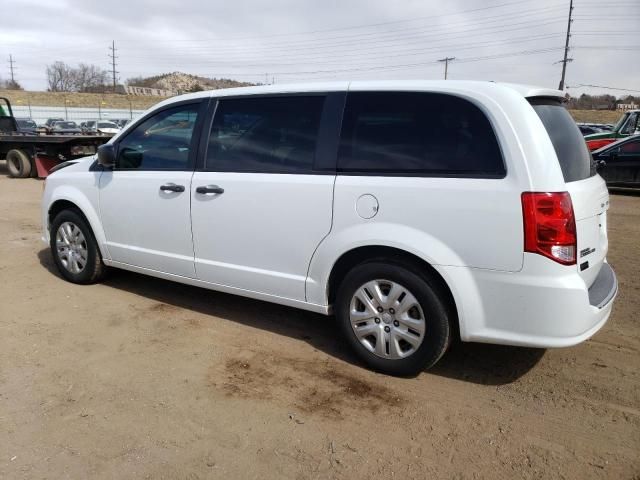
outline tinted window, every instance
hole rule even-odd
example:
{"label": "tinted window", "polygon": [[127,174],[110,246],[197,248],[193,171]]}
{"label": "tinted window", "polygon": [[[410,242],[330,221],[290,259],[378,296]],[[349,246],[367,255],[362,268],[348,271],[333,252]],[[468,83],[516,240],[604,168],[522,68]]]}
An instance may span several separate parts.
{"label": "tinted window", "polygon": [[531,100],[532,106],[540,118],[551,140],[558,158],[565,181],[570,182],[586,179],[595,174],[595,169],[592,164],[592,159],[583,137],[575,122],[565,108],[559,102],[542,100]]}
{"label": "tinted window", "polygon": [[188,166],[192,135],[199,108],[199,104],[191,104],[165,110],[149,118],[132,130],[119,144],[118,148],[117,169],[162,170],[186,170]]}
{"label": "tinted window", "polygon": [[98,124],[98,128],[118,128],[118,127],[115,123],[109,122],[99,122]]}
{"label": "tinted window", "polygon": [[637,112],[632,112],[634,113],[630,113],[629,118],[623,129],[621,133],[628,134],[633,134],[637,132],[639,127],[638,126],[638,122],[639,116]]}
{"label": "tinted window", "polygon": [[627,142],[619,147],[619,149],[620,153],[627,154],[640,154],[640,137],[638,140],[632,141]]}
{"label": "tinted window", "polygon": [[289,97],[257,97],[241,99],[220,100],[217,107],[210,135],[206,167],[211,170],[241,172],[286,173],[302,173],[312,171],[315,155],[317,136],[325,96],[291,96]]}
{"label": "tinted window", "polygon": [[426,93],[357,93],[348,94],[339,151],[338,168],[340,172],[376,172],[389,174],[446,175],[467,175],[493,177],[503,176],[505,172],[499,145],[489,121],[476,106],[465,100],[449,95]]}

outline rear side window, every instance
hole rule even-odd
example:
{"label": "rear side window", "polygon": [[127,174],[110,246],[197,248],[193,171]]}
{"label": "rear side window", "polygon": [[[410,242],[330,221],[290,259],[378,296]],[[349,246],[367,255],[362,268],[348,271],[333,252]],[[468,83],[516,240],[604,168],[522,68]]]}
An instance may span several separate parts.
{"label": "rear side window", "polygon": [[365,174],[435,176],[465,176],[499,178],[506,174],[498,141],[488,119],[480,109],[468,101],[451,95],[428,93],[382,92],[355,92],[348,94],[341,135],[338,163],[338,169],[340,173]]}
{"label": "rear side window", "polygon": [[282,97],[258,97],[238,99],[221,99],[218,104],[209,139],[206,163],[207,170],[233,172],[290,173],[308,173],[313,170],[318,132],[325,96],[284,96]]}
{"label": "rear side window", "polygon": [[562,104],[554,100],[536,99],[529,100],[543,124],[555,149],[565,182],[579,181],[595,175],[592,159],[583,137],[576,123]]}

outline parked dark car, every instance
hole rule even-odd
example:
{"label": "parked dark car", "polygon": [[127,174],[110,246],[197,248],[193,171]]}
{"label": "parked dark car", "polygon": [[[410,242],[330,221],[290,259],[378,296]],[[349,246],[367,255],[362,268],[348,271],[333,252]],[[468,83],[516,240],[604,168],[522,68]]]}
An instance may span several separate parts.
{"label": "parked dark car", "polygon": [[630,137],[623,139],[592,152],[593,159],[600,175],[604,178],[608,186],[615,187],[621,187],[640,188],[640,135],[634,135]]}
{"label": "parked dark car", "polygon": [[33,134],[37,134],[37,124],[32,119],[28,118],[22,119],[16,119],[17,126],[20,133]]}
{"label": "parked dark car", "polygon": [[61,121],[55,123],[51,129],[52,134],[66,135],[73,134],[81,134],[82,131],[75,122],[71,121]]}
{"label": "parked dark car", "polygon": [[55,123],[57,122],[66,121],[62,118],[48,118],[44,124],[42,126],[44,129],[46,133],[51,133],[51,131]]}
{"label": "parked dark car", "polygon": [[578,124],[578,127],[580,131],[583,135],[588,135],[596,133],[600,133],[604,131],[603,130],[599,128],[593,126],[582,124]]}

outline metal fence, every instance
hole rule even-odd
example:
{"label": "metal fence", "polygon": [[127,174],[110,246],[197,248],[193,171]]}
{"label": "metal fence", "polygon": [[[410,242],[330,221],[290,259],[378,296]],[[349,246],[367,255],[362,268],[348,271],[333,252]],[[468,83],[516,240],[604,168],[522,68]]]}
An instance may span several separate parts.
{"label": "metal fence", "polygon": [[104,119],[102,120],[133,119],[141,114],[146,110],[130,109],[124,109],[102,108],[101,106],[91,107],[63,107],[23,105],[14,105],[13,110],[15,118],[31,118],[39,125],[43,124],[48,118],[61,118],[78,123],[91,120]]}

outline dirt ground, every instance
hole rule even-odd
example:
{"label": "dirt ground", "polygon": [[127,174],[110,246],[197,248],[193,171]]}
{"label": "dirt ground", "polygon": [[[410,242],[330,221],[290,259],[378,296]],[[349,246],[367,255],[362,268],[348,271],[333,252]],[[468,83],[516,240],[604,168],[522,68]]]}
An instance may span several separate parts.
{"label": "dirt ground", "polygon": [[124,272],[115,272],[103,285],[77,286],[61,281],[40,238],[39,204],[43,182],[36,180],[13,180],[6,177],[4,163],[0,164],[0,479],[120,478],[206,479],[359,478],[640,479],[640,255],[640,197],[613,195],[610,216],[611,249],[609,258],[620,279],[620,293],[610,321],[593,339],[573,348],[547,351],[460,343],[432,370],[410,379],[391,378],[367,371],[347,351],[331,318]]}

